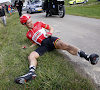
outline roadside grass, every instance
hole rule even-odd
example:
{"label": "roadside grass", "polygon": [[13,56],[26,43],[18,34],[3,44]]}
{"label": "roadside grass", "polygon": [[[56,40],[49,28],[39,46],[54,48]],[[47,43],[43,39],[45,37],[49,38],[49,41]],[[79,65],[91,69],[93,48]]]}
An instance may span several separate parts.
{"label": "roadside grass", "polygon": [[[27,58],[30,52],[31,52],[37,48],[39,46],[36,46],[32,48],[28,47],[32,44],[26,37],[27,28],[21,25],[19,21],[19,17],[18,13],[13,13],[13,15],[11,16],[7,15],[7,24],[6,28],[1,22],[0,25],[0,90],[95,90],[95,88],[92,83],[91,80],[83,78],[82,76],[75,72],[75,70],[72,65],[68,62],[64,58],[59,52],[55,50],[51,52],[45,54],[37,59],[38,63],[36,71],[37,76],[35,79],[25,83],[24,85],[16,84],[14,81],[15,78],[20,76],[28,72],[29,63]],[[26,49],[22,49],[22,46],[26,46],[28,48]]]}
{"label": "roadside grass", "polygon": [[100,19],[100,2],[97,2],[93,0],[90,1],[90,0],[89,1],[88,3],[84,4],[68,5],[66,5],[65,10],[66,10],[66,14],[80,16],[92,18],[95,18]]}
{"label": "roadside grass", "polygon": [[73,1],[71,0],[65,0],[65,5],[73,6],[78,5],[84,5],[93,4],[91,5],[100,3],[99,1],[95,0],[88,0],[88,2],[86,3],[82,3],[73,5],[69,5],[69,1]]}

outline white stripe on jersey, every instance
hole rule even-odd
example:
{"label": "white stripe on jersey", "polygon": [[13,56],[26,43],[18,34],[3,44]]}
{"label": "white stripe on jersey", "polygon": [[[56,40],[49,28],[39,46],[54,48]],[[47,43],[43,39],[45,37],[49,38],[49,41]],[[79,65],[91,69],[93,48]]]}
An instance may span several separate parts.
{"label": "white stripe on jersey", "polygon": [[44,28],[43,28],[41,29],[36,32],[35,33],[31,30],[34,34],[32,38],[33,41],[40,45],[41,45],[38,41],[37,43],[37,39],[43,40],[41,39],[43,38],[38,38],[43,34],[46,39],[48,36],[46,36],[46,32]]}

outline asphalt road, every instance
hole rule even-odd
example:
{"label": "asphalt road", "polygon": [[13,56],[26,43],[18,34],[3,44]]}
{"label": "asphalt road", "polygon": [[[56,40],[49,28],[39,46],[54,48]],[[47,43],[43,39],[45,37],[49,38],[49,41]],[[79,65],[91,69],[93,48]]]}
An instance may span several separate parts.
{"label": "asphalt road", "polygon": [[[45,11],[44,13],[36,13],[30,14],[32,17],[33,22],[35,23],[37,21],[42,21],[50,25],[54,28],[54,31],[53,36],[56,36],[63,40],[63,41],[67,43],[75,46],[79,48],[89,54],[93,53],[97,53],[100,57],[100,19],[96,19],[83,17],[70,15],[65,15],[65,17],[63,18],[59,18],[59,16],[55,15],[56,16],[48,17],[46,19],[45,15]],[[84,76],[91,79],[96,85],[97,89],[100,90],[100,60],[97,65],[91,65],[89,62],[82,58],[75,56],[74,56],[70,54],[66,51],[61,51],[64,55],[68,62],[69,60],[75,67],[76,71],[77,71],[83,75]],[[24,11],[23,13],[25,13]]]}

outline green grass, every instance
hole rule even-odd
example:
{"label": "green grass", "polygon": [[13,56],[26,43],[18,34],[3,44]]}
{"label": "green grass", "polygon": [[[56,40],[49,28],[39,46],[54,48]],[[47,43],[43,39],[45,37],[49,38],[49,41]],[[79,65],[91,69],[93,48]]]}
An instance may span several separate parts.
{"label": "green grass", "polygon": [[92,18],[95,18],[100,19],[100,2],[97,2],[93,0],[92,1],[88,0],[90,1],[86,4],[82,4],[70,5],[66,5],[65,9],[66,7],[66,14],[80,16]]}
{"label": "green grass", "polygon": [[0,90],[95,90],[95,89],[93,85],[89,79],[86,79],[77,73],[75,71],[72,65],[65,60],[63,56],[55,50],[51,52],[45,54],[37,59],[38,63],[36,71],[37,76],[35,79],[25,83],[24,85],[20,85],[15,83],[14,80],[15,78],[20,76],[28,72],[29,63],[27,58],[30,52],[31,52],[37,48],[38,46],[32,48],[22,49],[22,46],[24,46],[28,47],[32,44],[26,37],[27,28],[21,25],[19,21],[19,17],[18,13],[13,13],[13,15],[11,16],[7,15],[7,26],[5,27],[0,20],[0,24],[0,63]]}
{"label": "green grass", "polygon": [[[78,5],[87,5],[92,4],[96,4],[100,3],[100,2],[99,2],[96,0],[88,0],[88,2],[87,3],[79,4],[75,4]],[[71,0],[63,0],[66,2],[64,3],[67,7],[69,5],[70,7],[69,2],[69,1],[73,1]],[[71,5],[74,6],[76,5]]]}

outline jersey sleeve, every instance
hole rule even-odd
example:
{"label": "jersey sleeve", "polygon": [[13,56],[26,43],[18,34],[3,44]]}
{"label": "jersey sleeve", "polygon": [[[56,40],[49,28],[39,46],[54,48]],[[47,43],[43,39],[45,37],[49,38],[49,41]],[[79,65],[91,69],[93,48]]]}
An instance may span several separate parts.
{"label": "jersey sleeve", "polygon": [[44,23],[45,22],[42,22],[40,21],[42,27],[46,29],[49,29],[49,25]]}

